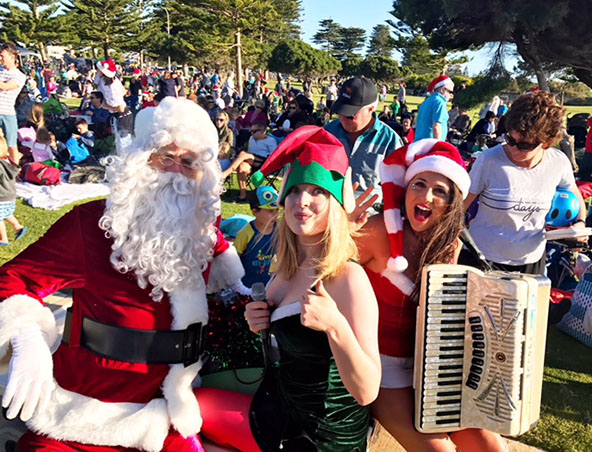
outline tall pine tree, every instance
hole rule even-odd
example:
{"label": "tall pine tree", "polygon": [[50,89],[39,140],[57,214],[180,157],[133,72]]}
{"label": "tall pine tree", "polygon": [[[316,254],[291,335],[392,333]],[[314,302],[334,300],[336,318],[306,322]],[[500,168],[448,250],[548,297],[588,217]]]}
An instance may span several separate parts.
{"label": "tall pine tree", "polygon": [[375,55],[387,57],[391,57],[396,44],[394,39],[391,35],[390,26],[381,24],[374,27],[368,45],[368,55]]}
{"label": "tall pine tree", "polygon": [[58,42],[60,38],[60,28],[58,25],[57,13],[59,6],[59,0],[19,0],[19,3],[5,2],[0,2],[0,31],[3,40],[17,41],[22,43],[27,46],[31,46],[38,49],[43,59],[47,59],[46,46]]}

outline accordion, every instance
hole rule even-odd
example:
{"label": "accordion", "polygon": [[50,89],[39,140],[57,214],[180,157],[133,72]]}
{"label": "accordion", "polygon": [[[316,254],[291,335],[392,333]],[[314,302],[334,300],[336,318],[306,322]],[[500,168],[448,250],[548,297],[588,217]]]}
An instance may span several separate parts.
{"label": "accordion", "polygon": [[414,377],[415,401],[415,425],[418,431],[426,433],[455,431],[467,428],[482,428],[506,435],[515,436],[526,432],[539,420],[550,286],[550,282],[546,277],[498,271],[483,272],[472,267],[457,265],[430,265],[423,269],[417,320]]}

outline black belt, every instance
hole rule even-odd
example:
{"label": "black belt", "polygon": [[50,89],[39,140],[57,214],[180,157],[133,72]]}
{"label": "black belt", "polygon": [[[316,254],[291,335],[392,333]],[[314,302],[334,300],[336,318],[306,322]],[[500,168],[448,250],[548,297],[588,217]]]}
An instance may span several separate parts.
{"label": "black belt", "polygon": [[[99,356],[123,362],[151,364],[171,364],[182,363],[186,367],[198,361],[204,349],[208,330],[207,326],[200,323],[191,324],[184,330],[163,331],[128,328],[106,324],[83,316],[80,345]],[[72,311],[70,307],[67,311],[66,323],[62,342],[69,345],[70,339],[72,316]]]}

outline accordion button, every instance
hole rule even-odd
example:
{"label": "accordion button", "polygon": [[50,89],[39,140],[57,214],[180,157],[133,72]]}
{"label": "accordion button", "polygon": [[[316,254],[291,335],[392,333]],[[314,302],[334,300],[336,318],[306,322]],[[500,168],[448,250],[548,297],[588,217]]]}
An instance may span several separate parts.
{"label": "accordion button", "polygon": [[484,365],[484,360],[479,358],[475,358],[477,357],[471,359],[473,360],[471,361],[473,365],[482,366]]}
{"label": "accordion button", "polygon": [[469,321],[472,325],[473,324],[481,323],[481,321],[480,317],[476,316],[471,316],[473,317],[469,317]]}
{"label": "accordion button", "polygon": [[478,340],[481,341],[485,339],[485,338],[484,334],[480,333],[475,333],[471,335],[474,340]]}
{"label": "accordion button", "polygon": [[476,349],[484,349],[485,347],[485,343],[481,341],[473,341],[473,348]]}
{"label": "accordion button", "polygon": [[485,352],[482,350],[473,350],[472,353],[473,356],[482,358],[485,357]]}
{"label": "accordion button", "polygon": [[480,381],[480,376],[472,372],[469,373],[468,381],[473,381],[477,383]]}
{"label": "accordion button", "polygon": [[482,368],[474,365],[473,364],[470,368],[470,371],[473,373],[481,375],[483,371]]}
{"label": "accordion button", "polygon": [[466,382],[466,386],[472,389],[477,390],[478,388],[478,384],[470,380]]}
{"label": "accordion button", "polygon": [[481,325],[471,325],[471,331],[474,332],[482,332],[483,330],[483,326]]}

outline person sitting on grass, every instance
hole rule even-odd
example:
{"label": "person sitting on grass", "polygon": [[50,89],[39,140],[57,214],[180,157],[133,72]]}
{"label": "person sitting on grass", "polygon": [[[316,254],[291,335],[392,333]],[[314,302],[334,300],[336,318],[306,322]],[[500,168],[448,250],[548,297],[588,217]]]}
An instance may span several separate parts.
{"label": "person sitting on grass", "polygon": [[14,215],[16,204],[16,178],[20,171],[20,167],[9,159],[8,146],[3,134],[0,138],[0,246],[6,246],[11,244],[8,240],[7,232],[4,220],[13,226],[16,232],[16,240],[23,238],[29,229],[24,226],[18,221]]}
{"label": "person sitting on grass", "polygon": [[237,250],[245,271],[245,275],[241,280],[246,287],[250,287],[257,282],[267,283],[270,278],[270,268],[274,255],[272,247],[272,238],[276,229],[276,222],[278,215],[278,193],[272,186],[261,186],[255,191],[249,193],[248,199],[252,213],[256,218],[240,230],[233,245]]}
{"label": "person sitting on grass", "polygon": [[246,201],[246,192],[247,178],[253,169],[258,169],[273,152],[277,146],[277,141],[272,137],[267,136],[267,127],[265,123],[261,122],[257,122],[251,128],[251,136],[248,143],[248,151],[241,151],[235,160],[227,169],[222,172],[222,179],[229,177],[234,171],[238,171],[238,179],[240,191],[239,196],[239,201]]}
{"label": "person sitting on grass", "polygon": [[51,136],[49,131],[45,128],[39,128],[36,134],[36,138],[34,142],[27,141],[23,142],[23,145],[30,148],[32,157],[34,162],[40,162],[48,165],[54,162],[57,163],[53,154],[51,146]]}

